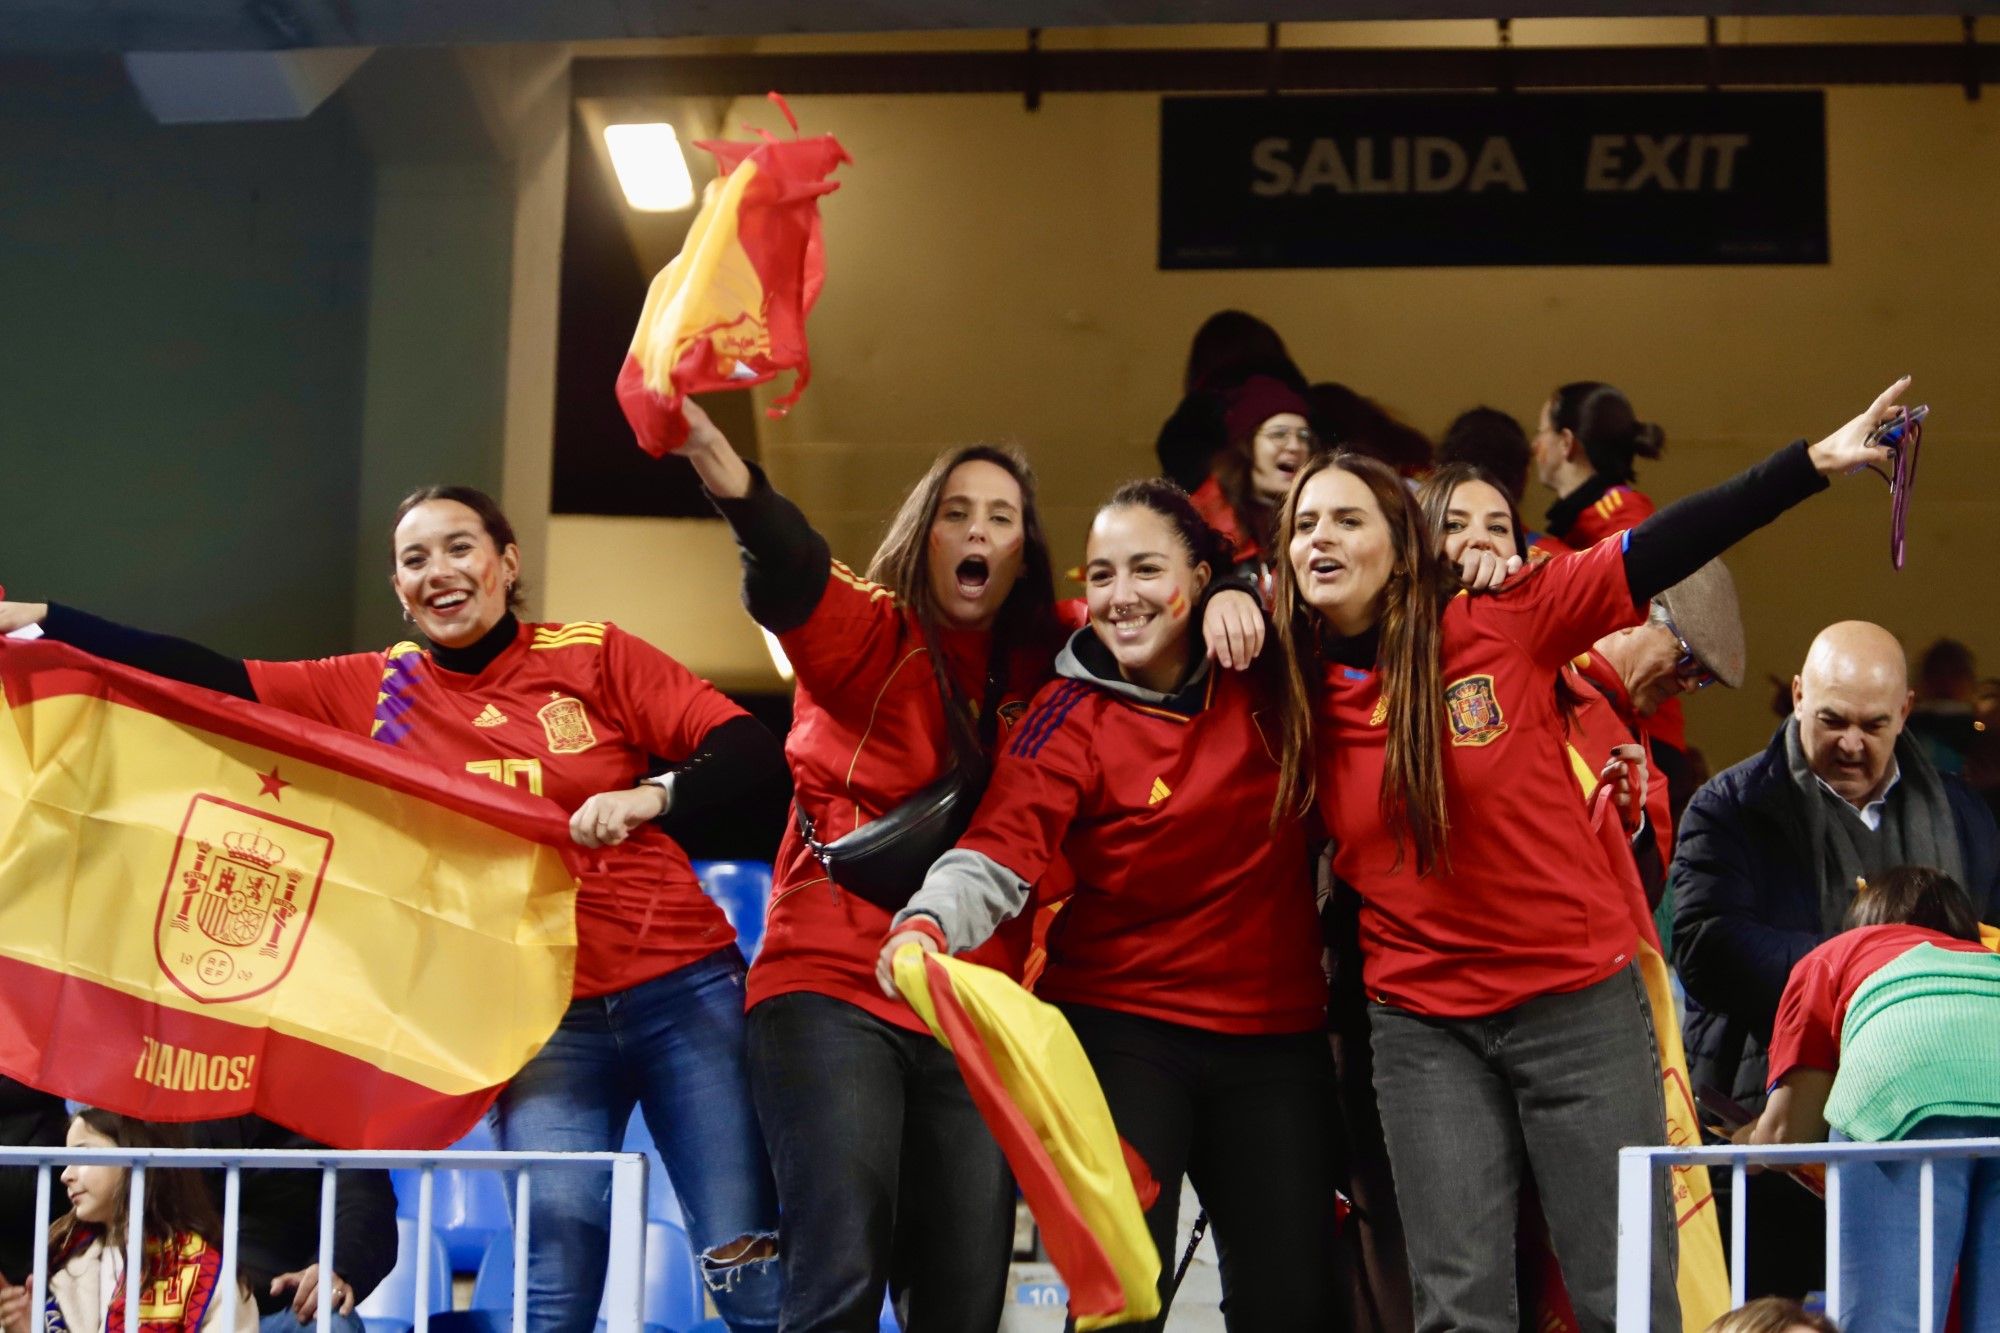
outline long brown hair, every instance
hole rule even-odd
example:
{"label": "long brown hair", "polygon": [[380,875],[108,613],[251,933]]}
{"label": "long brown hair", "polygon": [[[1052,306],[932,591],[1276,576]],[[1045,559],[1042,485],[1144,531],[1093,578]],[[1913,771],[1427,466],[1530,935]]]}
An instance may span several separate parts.
{"label": "long brown hair", "polygon": [[1356,477],[1371,491],[1388,527],[1393,551],[1393,566],[1384,590],[1378,656],[1388,732],[1379,811],[1391,829],[1408,828],[1419,874],[1429,873],[1445,857],[1448,823],[1442,757],[1443,694],[1440,661],[1440,619],[1446,598],[1446,581],[1415,499],[1394,471],[1380,461],[1349,453],[1310,458],[1297,475],[1279,515],[1273,625],[1284,662],[1286,701],[1280,785],[1272,820],[1309,810],[1315,787],[1313,732],[1316,685],[1324,666],[1321,644],[1326,631],[1319,613],[1303,599],[1289,553],[1304,485],[1324,470],[1339,469]]}
{"label": "long brown hair", "polygon": [[929,579],[930,544],[928,537],[952,471],[973,460],[991,463],[1011,475],[1021,491],[1022,567],[995,620],[992,662],[996,670],[1008,651],[1053,634],[1056,623],[1052,564],[1036,498],[1034,474],[1022,450],[1010,445],[980,443],[953,447],[940,453],[897,510],[868,566],[867,578],[892,589],[900,601],[914,612],[929,653],[933,674],[947,703],[947,722],[957,747],[976,740],[970,710],[947,675],[935,635],[944,621]]}
{"label": "long brown hair", "polygon": [[[149,1241],[164,1241],[177,1233],[194,1233],[218,1248],[223,1242],[221,1220],[201,1171],[195,1169],[154,1167],[146,1171],[143,1234]],[[76,1118],[123,1149],[184,1148],[191,1146],[182,1126],[143,1121],[92,1107],[78,1109]],[[129,1223],[129,1190],[120,1191],[111,1220],[104,1226],[106,1247],[123,1246]],[[51,1224],[50,1245],[52,1252],[60,1254],[84,1224],[71,1210]],[[153,1270],[172,1261],[170,1255],[147,1252],[145,1279],[163,1275]]]}

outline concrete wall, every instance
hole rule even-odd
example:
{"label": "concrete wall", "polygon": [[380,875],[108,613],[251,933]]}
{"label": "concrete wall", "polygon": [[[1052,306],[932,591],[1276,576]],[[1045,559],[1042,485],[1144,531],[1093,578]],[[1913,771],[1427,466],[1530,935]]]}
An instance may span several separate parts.
{"label": "concrete wall", "polygon": [[[1663,501],[1724,477],[1792,436],[1828,433],[1905,369],[1935,410],[1912,516],[1908,568],[1889,569],[1887,487],[1859,476],[1744,545],[1732,558],[1749,625],[1750,679],[1744,691],[1712,690],[1688,708],[1692,734],[1720,766],[1769,736],[1766,674],[1789,675],[1819,626],[1852,615],[1882,620],[1915,650],[1940,632],[1960,635],[2000,673],[2000,621],[1987,612],[1975,572],[1984,534],[2000,522],[2000,479],[1988,464],[2000,439],[2000,383],[1989,370],[2000,324],[1992,203],[2000,172],[2000,98],[1968,102],[1958,89],[1838,89],[1827,96],[1832,264],[1813,268],[1501,268],[1162,273],[1155,268],[1158,100],[1141,96],[1051,96],[1031,115],[1018,97],[798,98],[792,104],[807,132],[835,131],[856,158],[824,210],[831,279],[813,319],[814,383],[789,420],[764,428],[768,465],[825,526],[844,559],[864,560],[889,511],[938,445],[977,437],[1021,440],[1039,467],[1059,569],[1076,558],[1091,509],[1119,480],[1153,471],[1152,438],[1175,401],[1188,337],[1210,311],[1236,305],[1274,322],[1310,375],[1355,385],[1435,434],[1462,408],[1488,402],[1530,421],[1554,384],[1582,377],[1613,381],[1669,433],[1666,458],[1642,469],[1642,486]],[[1940,39],[1937,26],[1838,28],[1838,34]],[[775,115],[744,99],[729,118],[779,128]],[[1574,25],[1553,35],[1601,35],[1604,25]],[[1405,40],[1403,31],[1360,24],[1382,39]],[[1797,24],[1759,36],[1804,36]]]}

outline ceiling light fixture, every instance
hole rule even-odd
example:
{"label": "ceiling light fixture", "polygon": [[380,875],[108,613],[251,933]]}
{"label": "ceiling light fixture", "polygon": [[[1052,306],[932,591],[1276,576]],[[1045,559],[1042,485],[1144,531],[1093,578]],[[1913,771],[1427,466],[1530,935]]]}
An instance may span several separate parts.
{"label": "ceiling light fixture", "polygon": [[689,167],[673,126],[666,123],[632,123],[607,125],[602,133],[622,190],[631,209],[643,212],[670,212],[686,209],[694,203],[695,195]]}

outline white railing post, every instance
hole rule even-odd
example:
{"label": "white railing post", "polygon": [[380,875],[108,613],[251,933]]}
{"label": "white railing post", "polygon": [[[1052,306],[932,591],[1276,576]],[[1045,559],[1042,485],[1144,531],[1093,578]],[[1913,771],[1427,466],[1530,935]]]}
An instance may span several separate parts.
{"label": "white railing post", "polygon": [[428,1333],[430,1299],[432,1248],[431,1241],[434,1211],[434,1166],[425,1166],[420,1173],[416,1241],[418,1248],[415,1272],[416,1292],[413,1314],[413,1333]]}
{"label": "white railing post", "polygon": [[611,1225],[606,1286],[606,1309],[608,1333],[639,1333],[643,1325],[645,1250],[647,1228],[647,1167],[644,1157],[623,1153],[611,1167]]}
{"label": "white railing post", "polygon": [[1826,1216],[1826,1265],[1824,1277],[1825,1312],[1830,1319],[1839,1320],[1841,1305],[1841,1184],[1843,1169],[1837,1160],[1827,1162],[1825,1206]]}
{"label": "white railing post", "polygon": [[240,1168],[232,1165],[225,1169],[221,1271],[214,1299],[224,1302],[222,1333],[238,1333],[237,1316],[239,1303],[237,1289],[240,1218]]}
{"label": "white railing post", "polygon": [[512,1326],[513,1333],[524,1333],[527,1328],[527,1297],[530,1238],[531,1173],[523,1168],[516,1177],[516,1195],[514,1247],[515,1268],[513,1277]]}
{"label": "white railing post", "polygon": [[1616,1321],[1618,1333],[1648,1333],[1650,1323],[1652,1266],[1651,1262],[1653,1209],[1651,1196],[1654,1182],[1653,1159],[1649,1148],[1629,1147],[1620,1150],[1618,1166],[1618,1260]]}
{"label": "white railing post", "polygon": [[333,1278],[335,1207],[337,1168],[329,1165],[323,1168],[319,1206],[319,1232],[317,1256],[318,1274],[318,1302],[316,1314],[316,1333],[331,1333],[333,1301]]}
{"label": "white railing post", "polygon": [[1735,1308],[1744,1305],[1747,1280],[1747,1233],[1746,1222],[1747,1200],[1747,1174],[1743,1160],[1739,1159],[1732,1166],[1730,1265],[1731,1305]]}
{"label": "white railing post", "polygon": [[51,1166],[44,1164],[37,1168],[35,1223],[33,1235],[33,1268],[31,1282],[31,1329],[38,1333],[46,1328],[46,1304],[48,1288],[48,1246]]}
{"label": "white railing post", "polygon": [[138,1314],[141,1297],[141,1277],[143,1269],[143,1250],[146,1180],[146,1167],[142,1164],[130,1167],[130,1188],[127,1217],[125,1290],[126,1294],[125,1333],[138,1333]]}
{"label": "white railing post", "polygon": [[1920,1163],[1919,1190],[1919,1294],[1918,1327],[1925,1333],[1930,1333],[1935,1327],[1935,1294],[1933,1282],[1935,1252],[1934,1218],[1934,1159],[1925,1156]]}

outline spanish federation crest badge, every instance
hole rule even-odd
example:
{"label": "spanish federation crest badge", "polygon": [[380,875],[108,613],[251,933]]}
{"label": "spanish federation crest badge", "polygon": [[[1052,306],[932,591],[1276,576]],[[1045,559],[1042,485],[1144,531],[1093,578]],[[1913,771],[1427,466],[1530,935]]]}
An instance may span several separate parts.
{"label": "spanish federation crest badge", "polygon": [[1483,746],[1498,738],[1508,727],[1495,692],[1493,676],[1483,674],[1465,678],[1448,685],[1445,692],[1448,719],[1452,734],[1452,744],[1460,746]]}
{"label": "spanish federation crest badge", "polygon": [[595,746],[598,742],[581,699],[564,696],[558,693],[536,713],[544,728],[547,749],[553,754],[581,753]]}
{"label": "spanish federation crest badge", "polygon": [[333,847],[332,834],[206,794],[193,796],[176,843],[156,917],[156,959],[176,987],[203,1004],[247,999],[274,988],[291,969],[313,912]]}

